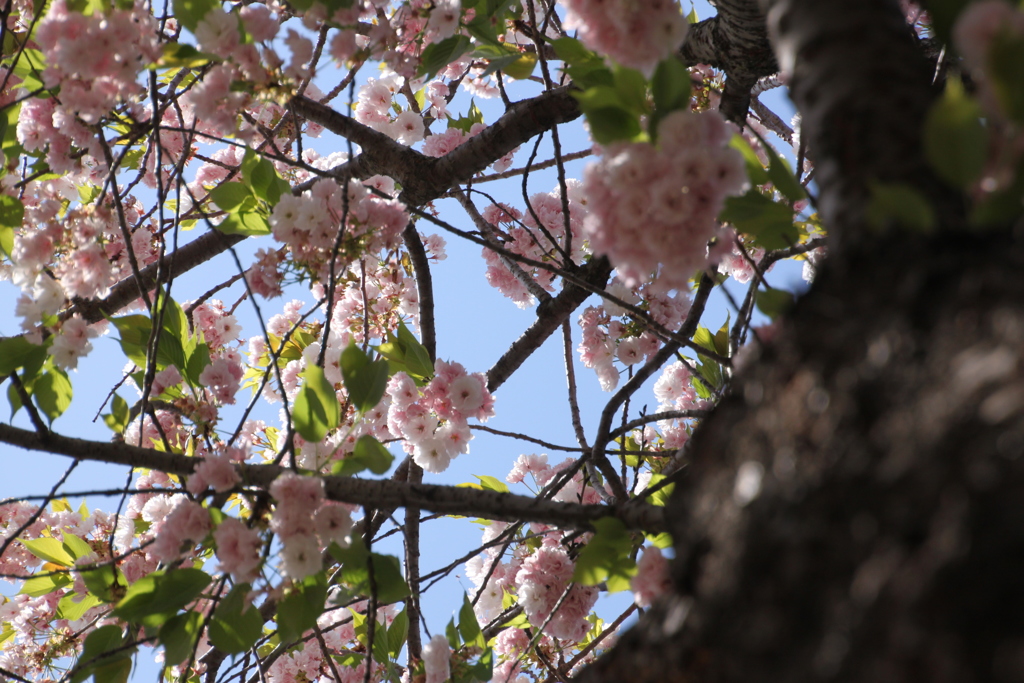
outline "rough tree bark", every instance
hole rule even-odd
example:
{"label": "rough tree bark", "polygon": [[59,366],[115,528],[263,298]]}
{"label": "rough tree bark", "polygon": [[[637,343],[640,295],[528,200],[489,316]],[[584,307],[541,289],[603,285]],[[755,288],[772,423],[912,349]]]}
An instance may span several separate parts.
{"label": "rough tree bark", "polygon": [[[695,435],[669,510],[676,551],[674,596],[648,611],[614,649],[578,677],[584,681],[1024,681],[1024,358],[1024,225],[983,233],[964,231],[961,200],[932,177],[921,155],[919,138],[923,117],[934,94],[930,69],[905,26],[896,0],[767,0],[763,3],[778,62],[791,73],[791,89],[816,166],[821,214],[830,231],[832,256],[809,294],[800,301],[755,365],[738,375],[733,391]],[[864,215],[874,182],[908,184],[929,200],[940,219],[939,229],[932,235],[868,230]]]}

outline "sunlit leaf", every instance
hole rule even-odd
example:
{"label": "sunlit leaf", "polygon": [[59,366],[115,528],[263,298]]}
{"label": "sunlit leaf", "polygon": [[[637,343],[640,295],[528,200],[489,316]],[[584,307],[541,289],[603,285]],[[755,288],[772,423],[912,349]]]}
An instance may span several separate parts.
{"label": "sunlit leaf", "polygon": [[323,439],[329,431],[338,426],[341,415],[341,408],[333,387],[327,380],[321,367],[310,364],[303,372],[304,382],[297,395],[292,410],[292,415],[297,432],[306,440],[315,443]]}

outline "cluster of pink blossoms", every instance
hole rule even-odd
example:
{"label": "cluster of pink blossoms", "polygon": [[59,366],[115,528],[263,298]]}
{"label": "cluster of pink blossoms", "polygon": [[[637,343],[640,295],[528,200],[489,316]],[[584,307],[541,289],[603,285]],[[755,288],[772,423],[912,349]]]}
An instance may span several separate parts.
{"label": "cluster of pink blossoms", "polygon": [[[72,145],[89,151],[90,164],[104,156],[89,125],[95,125],[121,101],[131,102],[146,92],[138,82],[138,75],[160,56],[156,21],[141,4],[132,10],[117,9],[88,16],[76,11],[69,11],[64,0],[59,0],[49,4],[46,16],[38,25],[34,35],[46,58],[46,67],[42,75],[46,87],[60,87],[60,99],[31,98],[24,101],[18,120],[18,139],[28,152],[46,149],[49,166],[54,172],[65,173],[80,169],[88,160],[72,158]],[[135,105],[137,114],[143,111]]]}
{"label": "cluster of pink blossoms", "polygon": [[296,261],[313,268],[321,281],[329,280],[329,260],[344,216],[346,220],[344,237],[342,241],[342,254],[350,259],[364,254],[399,248],[401,242],[401,233],[410,220],[404,206],[396,200],[385,200],[370,192],[368,188],[358,181],[351,181],[348,188],[347,207],[343,201],[343,188],[335,181],[321,180],[300,196],[283,195],[270,216],[270,225],[275,238],[289,247]]}
{"label": "cluster of pink blossoms", "polygon": [[[587,210],[587,201],[579,181],[570,178],[566,183],[567,189],[568,221],[564,214],[561,191],[557,188],[549,193],[536,193],[529,198],[530,209],[523,213],[507,205],[492,204],[482,212],[482,217],[499,234],[503,248],[519,255],[539,261],[555,260],[564,261],[563,255],[567,244],[569,258],[573,263],[580,264],[584,257],[583,223]],[[535,298],[519,275],[511,270],[501,255],[486,247],[481,251],[487,264],[486,276],[489,283],[515,302],[522,309],[535,303]],[[553,291],[554,274],[550,271],[520,263],[518,270],[546,291]],[[569,231],[567,242],[566,231],[567,223]]]}
{"label": "cluster of pink blossoms", "polygon": [[[154,498],[144,508],[143,518],[146,518],[146,507],[155,523],[151,530],[155,541],[149,548],[149,554],[158,561],[166,564],[178,559],[184,549],[202,542],[212,530],[212,524],[209,513],[203,506],[179,495],[169,499],[160,497]],[[166,514],[158,517],[153,505],[157,501],[163,505]]]}
{"label": "cluster of pink blossoms", "polygon": [[669,593],[671,589],[671,580],[668,569],[668,561],[656,546],[649,546],[644,548],[641,556],[637,564],[637,572],[631,580],[631,588],[634,594],[635,603],[640,607],[645,608],[650,607],[653,601],[662,595]]}
{"label": "cluster of pink blossoms", "polygon": [[422,391],[405,372],[396,373],[389,381],[386,394],[391,399],[387,417],[388,428],[391,433],[404,439],[403,448],[414,455],[414,461],[426,471],[438,473],[447,469],[451,460],[460,454],[469,452],[469,442],[473,437],[468,425],[469,418],[485,421],[494,415],[494,400],[487,388],[483,373],[468,374],[461,364],[438,359],[435,363],[435,375]]}
{"label": "cluster of pink blossoms", "polygon": [[594,253],[607,254],[628,286],[655,280],[662,291],[688,289],[688,280],[704,263],[708,243],[718,227],[717,218],[727,196],[741,193],[747,182],[742,155],[726,146],[731,129],[716,111],[696,114],[677,110],[660,122],[658,147],[648,143],[618,143],[608,146],[601,161],[586,167],[584,185],[591,209],[584,222]]}
{"label": "cluster of pink blossoms", "polygon": [[[544,545],[525,560],[516,575],[515,582],[518,588],[518,598],[531,624],[539,628],[545,624],[543,631],[557,638],[579,643],[592,626],[586,619],[597,600],[599,591],[597,587],[576,585],[569,588],[575,566],[563,548],[550,545]],[[555,606],[568,587],[569,593],[552,617]]]}
{"label": "cluster of pink blossoms", "polygon": [[306,477],[289,472],[279,476],[270,486],[270,492],[277,504],[271,520],[271,527],[283,544],[281,553],[282,571],[289,579],[300,580],[319,571],[322,567],[322,549],[334,542],[347,548],[352,525],[350,511],[343,505],[325,500],[323,480],[318,477]]}
{"label": "cluster of pink blossoms", "polygon": [[355,117],[357,121],[387,135],[402,144],[411,145],[423,139],[425,129],[422,114],[408,108],[392,118],[392,103],[394,96],[400,89],[405,80],[396,74],[391,74],[380,79],[368,78],[367,83],[359,89],[358,98],[355,108]]}
{"label": "cluster of pink blossoms", "polygon": [[[635,323],[630,322],[627,309],[606,298],[600,306],[586,308],[579,318],[582,334],[578,350],[585,366],[595,370],[603,390],[611,391],[618,385],[619,373],[614,361],[618,361],[624,366],[630,366],[651,358],[662,347],[659,338],[652,332],[639,330]],[[653,320],[667,329],[677,329],[689,312],[690,302],[685,292],[660,292],[648,285],[628,287],[619,279],[614,279],[605,290],[621,302],[645,309]]]}
{"label": "cluster of pink blossoms", "polygon": [[[660,402],[657,412],[663,411],[701,409],[709,406],[699,398],[692,384],[690,371],[684,363],[677,361],[664,369],[662,374],[655,384],[654,389],[655,396]],[[689,438],[689,433],[683,420],[664,420],[658,423],[663,436],[665,449],[674,449],[682,447]]]}
{"label": "cluster of pink blossoms", "polygon": [[677,51],[685,39],[688,31],[688,24],[676,0],[647,0],[641,3],[634,0],[561,0],[568,10],[564,25],[567,30],[578,29],[580,38],[589,49],[607,55],[620,64],[637,69],[650,76],[658,62]]}
{"label": "cluster of pink blossoms", "polygon": [[443,683],[450,679],[450,660],[451,650],[446,637],[442,634],[435,634],[422,648],[422,657],[425,669],[426,683]]}

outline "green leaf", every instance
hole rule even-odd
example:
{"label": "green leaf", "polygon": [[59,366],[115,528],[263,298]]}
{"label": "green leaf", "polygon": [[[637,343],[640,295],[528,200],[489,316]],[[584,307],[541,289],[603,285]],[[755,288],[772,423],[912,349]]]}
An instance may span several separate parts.
{"label": "green leaf", "polygon": [[17,369],[28,366],[41,367],[47,356],[47,346],[33,344],[22,335],[0,339],[0,376],[5,376]]}
{"label": "green leaf", "polygon": [[[93,550],[86,541],[79,537],[66,532],[64,534],[64,547],[76,560],[91,555]],[[84,501],[79,511],[83,518],[89,516]]]}
{"label": "green leaf", "polygon": [[228,212],[235,212],[247,200],[254,196],[252,191],[245,183],[238,181],[231,181],[219,185],[211,190],[209,194],[212,201],[221,209]]}
{"label": "green leaf", "polygon": [[468,646],[473,647],[486,648],[486,642],[468,595],[464,593],[464,601],[459,613],[458,631],[464,643]]}
{"label": "green leaf", "polygon": [[369,554],[360,537],[354,537],[350,546],[343,549],[333,543],[330,552],[342,565],[341,579],[356,595],[368,595],[370,591],[369,569],[372,562],[378,600],[386,604],[400,601],[410,594],[409,588],[403,577],[399,561],[396,557],[374,553]]}
{"label": "green leaf", "polygon": [[494,657],[492,648],[488,647],[479,658],[478,661],[470,670],[471,675],[478,681],[490,681],[493,677],[493,671]]}
{"label": "green leaf", "polygon": [[771,182],[768,173],[762,165],[756,153],[745,138],[737,132],[732,137],[730,141],[729,146],[740,152],[744,159],[748,177],[752,185],[761,185]]}
{"label": "green leaf", "polygon": [[407,639],[409,623],[407,610],[404,609],[392,620],[392,624],[388,627],[387,636],[388,653],[394,658],[398,657]]}
{"label": "green leaf", "polygon": [[639,114],[643,114],[649,111],[647,99],[647,81],[641,73],[634,69],[616,65],[613,69],[613,82],[621,103],[630,110]]}
{"label": "green leaf", "polygon": [[950,77],[947,82],[944,96],[934,102],[925,121],[923,135],[924,150],[929,161],[940,177],[951,185],[960,189],[966,189],[981,177],[989,153],[989,130],[981,121],[983,114],[979,103],[973,98],[965,94],[959,80]]}
{"label": "green leaf", "polygon": [[592,539],[580,552],[574,569],[573,580],[583,585],[592,586],[606,581],[610,593],[629,589],[629,580],[636,572],[636,562],[630,557],[633,547],[633,540],[623,523],[616,518],[606,517],[596,520],[593,524],[596,530]]}
{"label": "green leaf", "polygon": [[327,589],[324,571],[320,572],[294,584],[278,605],[278,631],[282,643],[288,643],[300,639],[302,634],[314,627],[318,618],[324,611]]}
{"label": "green leaf", "polygon": [[127,683],[131,674],[132,664],[131,657],[117,657],[101,663],[97,663],[93,671],[93,675],[95,683]]}
{"label": "green leaf", "polygon": [[159,631],[159,641],[165,648],[165,664],[174,666],[186,661],[192,653],[195,647],[203,625],[203,615],[199,612],[187,612],[176,616],[166,621]]}
{"label": "green leaf", "polygon": [[723,211],[718,215],[721,221],[732,223],[739,231],[754,238],[756,245],[770,250],[786,248],[796,244],[799,239],[799,229],[794,225],[792,209],[784,204],[776,203],[753,188],[740,197],[727,197]]}
{"label": "green leaf", "polygon": [[348,346],[341,354],[340,362],[344,383],[351,403],[359,412],[364,413],[377,405],[383,396],[388,382],[388,365],[384,360],[372,361],[369,356],[353,343]]}
{"label": "green leaf", "polygon": [[163,44],[162,55],[158,61],[158,67],[175,68],[187,68],[192,69],[201,67],[213,61],[219,61],[218,56],[202,52],[190,45],[176,42]]}
{"label": "green leaf", "polygon": [[421,54],[421,63],[417,74],[429,80],[438,72],[444,69],[447,65],[456,60],[468,51],[472,45],[469,36],[458,34],[445,39],[438,43],[434,43],[426,47]]}
{"label": "green leaf", "polygon": [[236,585],[219,603],[211,621],[209,629],[209,639],[214,646],[229,654],[239,654],[252,648],[263,634],[263,619],[258,609],[247,602],[246,597],[252,587],[248,583]]}
{"label": "green leaf", "polygon": [[434,371],[434,365],[431,361],[427,350],[406,326],[403,322],[399,322],[397,338],[403,352],[405,363],[411,376],[415,378],[429,379],[433,377]]}
{"label": "green leaf", "polygon": [[62,368],[55,367],[46,371],[36,380],[33,390],[33,396],[37,404],[51,423],[66,411],[70,405],[73,393],[72,386],[66,372]]}
{"label": "green leaf", "polygon": [[680,60],[673,55],[659,62],[651,81],[651,88],[654,105],[654,111],[649,129],[655,133],[661,120],[674,111],[688,109],[690,105],[691,86],[689,70]]}
{"label": "green leaf", "polygon": [[468,134],[475,124],[484,122],[483,114],[479,108],[475,105],[475,100],[471,99],[469,109],[466,116],[460,115],[459,119],[455,119],[449,115],[447,116],[448,124],[448,128],[456,128]]}
{"label": "green leaf", "polygon": [[595,59],[599,59],[596,54],[586,48],[580,40],[568,37],[564,37],[550,42],[558,58],[569,64],[579,64],[586,63]]}
{"label": "green leaf", "polygon": [[[105,668],[118,662],[127,662],[130,671],[131,659],[130,661],[131,650],[118,651],[105,657],[107,653],[118,650],[124,643],[124,635],[120,626],[109,624],[100,627],[89,633],[85,640],[82,652],[78,658],[70,680],[74,683],[80,683],[95,672],[97,676],[96,683],[100,683],[100,676],[104,675],[104,680],[108,679],[109,671]],[[103,675],[97,670],[104,667]]]}
{"label": "green leaf", "polygon": [[127,584],[120,572],[112,564],[105,564],[90,568],[86,568],[78,570],[90,594],[107,603],[116,602],[123,595]]}
{"label": "green leaf", "polygon": [[243,160],[243,174],[246,181],[252,189],[253,194],[268,203],[272,207],[278,203],[282,193],[280,179],[271,161],[263,157],[257,157],[251,150],[246,149],[246,159],[251,155],[255,160],[248,164]]}
{"label": "green leaf", "polygon": [[[661,487],[648,497],[647,500],[651,505],[662,507],[666,507],[676,484],[672,483]],[[656,473],[652,475],[647,487],[649,489],[657,485],[666,478],[665,475]]]}
{"label": "green leaf", "polygon": [[198,343],[187,360],[184,375],[187,382],[192,386],[200,386],[199,377],[202,372],[211,362],[209,348],[206,343]]}
{"label": "green leaf", "polygon": [[103,415],[104,422],[111,430],[117,434],[122,434],[130,422],[130,411],[127,402],[119,395],[115,393],[113,396],[111,406],[111,413]]}
{"label": "green leaf", "polygon": [[81,618],[89,609],[103,603],[96,596],[89,594],[83,596],[72,593],[62,597],[58,603],[57,616],[60,619],[65,619],[69,621],[76,621]]}
{"label": "green leaf", "polygon": [[74,565],[75,559],[62,542],[56,538],[48,537],[36,539],[27,539],[21,540],[21,543],[35,556],[48,562],[66,567],[70,567]]}
{"label": "green leaf", "polygon": [[34,597],[39,597],[50,593],[73,583],[73,579],[68,574],[54,573],[48,575],[32,577],[25,580],[18,594]]}
{"label": "green leaf", "polygon": [[488,490],[504,493],[509,493],[509,488],[505,482],[503,482],[492,476],[486,475],[472,475],[479,480],[482,488]]}
{"label": "green leaf", "polygon": [[165,571],[157,571],[143,577],[130,586],[124,598],[120,600],[112,614],[131,623],[140,623],[147,627],[158,627],[164,623],[179,610],[198,597],[211,581],[211,576],[197,568],[178,568]]}
{"label": "green leaf", "polygon": [[587,112],[586,117],[592,135],[595,141],[601,144],[609,144],[619,141],[636,141],[642,138],[642,131],[639,118],[635,113],[619,107],[604,107]]}
{"label": "green leaf", "polygon": [[172,4],[175,17],[179,23],[190,31],[194,33],[199,23],[212,8],[219,7],[220,3],[216,0],[173,0]]}
{"label": "green leaf", "polygon": [[220,233],[231,235],[235,234],[249,236],[259,236],[271,234],[271,229],[266,217],[261,213],[254,211],[240,211],[228,215],[219,223],[214,226]]}
{"label": "green leaf", "polygon": [[906,184],[885,184],[874,182],[869,185],[871,196],[865,214],[867,222],[873,229],[881,231],[893,228],[902,228],[920,232],[932,231],[936,224],[936,216],[931,206],[918,191]]}
{"label": "green leaf", "polygon": [[337,427],[341,416],[341,407],[333,386],[327,380],[322,369],[315,365],[309,365],[303,372],[304,382],[297,395],[292,411],[292,415],[296,430],[303,438],[312,443],[320,442],[329,431]]}
{"label": "green leaf", "polygon": [[9,257],[13,253],[15,231],[21,227],[24,211],[24,207],[20,199],[7,195],[0,195],[0,252]]}
{"label": "green leaf", "polygon": [[780,156],[767,142],[763,142],[762,146],[769,158],[768,174],[773,185],[791,202],[800,201],[808,196],[790,168],[787,161]]}
{"label": "green leaf", "polygon": [[344,476],[351,476],[367,469],[378,475],[385,474],[390,468],[394,458],[390,451],[374,437],[370,435],[363,435],[357,441],[352,453],[342,460],[336,461],[332,467],[332,474]]}
{"label": "green leaf", "polygon": [[755,296],[756,305],[759,310],[773,320],[788,311],[792,306],[794,302],[794,296],[789,292],[778,289],[770,289],[766,290],[758,290]]}

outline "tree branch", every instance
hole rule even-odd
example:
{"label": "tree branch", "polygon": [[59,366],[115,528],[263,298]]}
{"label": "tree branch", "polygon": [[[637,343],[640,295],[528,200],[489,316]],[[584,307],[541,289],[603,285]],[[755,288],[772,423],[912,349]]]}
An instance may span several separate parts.
{"label": "tree branch", "polygon": [[[379,508],[413,506],[439,514],[452,514],[511,522],[526,520],[567,528],[592,530],[592,522],[605,517],[617,517],[630,529],[656,533],[665,530],[664,508],[643,504],[629,503],[616,506],[584,505],[543,500],[534,497],[470,488],[335,476],[323,476],[326,494],[330,500]],[[0,424],[0,442],[30,450],[41,451],[87,460],[145,468],[183,476],[189,475],[200,459],[119,443],[96,442],[51,433],[45,438],[31,431]],[[245,485],[266,489],[286,468],[271,464],[258,465],[240,464],[237,469]]]}

